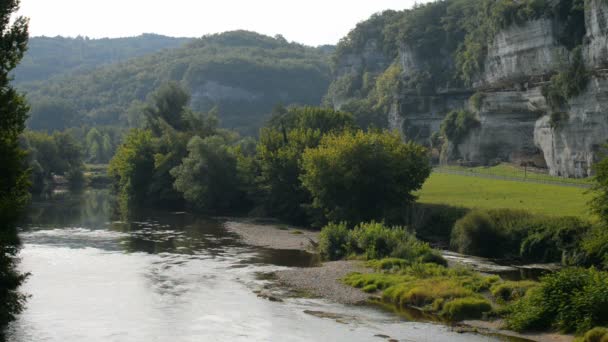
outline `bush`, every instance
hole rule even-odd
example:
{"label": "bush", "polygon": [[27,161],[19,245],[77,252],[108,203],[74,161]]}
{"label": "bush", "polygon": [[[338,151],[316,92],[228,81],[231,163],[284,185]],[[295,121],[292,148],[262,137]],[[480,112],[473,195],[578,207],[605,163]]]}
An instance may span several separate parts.
{"label": "bush", "polygon": [[575,339],[577,340],[575,341],[582,342],[608,342],[608,328],[598,327],[596,327],[586,332],[582,338]]}
{"label": "bush", "polygon": [[344,223],[338,224],[331,223],[323,228],[320,235],[319,250],[323,258],[330,260],[336,260],[353,254],[361,255],[370,260],[391,257],[401,263],[425,262],[446,265],[447,263],[439,253],[431,248],[428,244],[417,240],[415,236],[402,227],[388,227],[381,223],[372,222],[359,224],[351,232]]}
{"label": "bush", "polygon": [[481,318],[483,314],[492,311],[492,305],[485,299],[474,297],[466,297],[464,298],[458,298],[448,302],[443,305],[443,309],[441,315],[453,321],[457,321],[467,319]]}
{"label": "bush", "polygon": [[588,222],[575,217],[545,217],[539,216],[530,220],[528,224],[529,229],[528,236],[522,241],[520,249],[520,254],[523,259],[535,262],[561,262],[567,265],[580,265],[586,262],[588,258],[582,249],[581,245],[583,240],[592,228],[592,224]]}
{"label": "bush", "polygon": [[374,131],[370,132],[359,131],[325,136],[318,148],[307,148],[303,156],[303,173],[300,178],[304,187],[311,192],[314,207],[322,210],[329,221],[346,221],[352,224],[373,220],[386,220],[400,224],[406,206],[415,200],[414,192],[420,188],[431,172],[426,149],[414,143],[403,143],[400,136],[396,133]]}
{"label": "bush", "polygon": [[608,270],[608,229],[603,225],[596,225],[586,234],[581,242],[582,249],[585,254],[585,257],[588,263],[596,265],[600,265],[603,269]]}
{"label": "bush", "polygon": [[504,282],[500,282],[495,284],[491,287],[491,292],[498,302],[507,302],[522,298],[526,294],[528,290],[535,287],[539,285],[539,282],[529,281],[508,281]]}
{"label": "bush", "polygon": [[468,135],[471,130],[480,126],[480,123],[473,113],[462,110],[460,111],[453,111],[447,114],[442,123],[440,129],[443,136],[456,145],[458,145]]}
{"label": "bush", "polygon": [[542,278],[540,286],[531,290],[519,301],[514,303],[509,309],[509,314],[507,318],[507,323],[510,328],[518,331],[546,329],[552,326],[564,332],[576,332],[581,333],[590,329],[595,326],[600,326],[608,323],[608,273],[599,271],[595,269],[569,268]]}
{"label": "bush", "polygon": [[493,210],[474,210],[456,222],[452,233],[451,246],[461,253],[485,257],[497,257],[514,256],[519,255],[519,246],[521,241],[525,235],[525,222],[532,216],[528,213],[523,211],[507,209],[497,209]]}
{"label": "bush", "polygon": [[445,243],[449,243],[452,230],[456,221],[465,216],[470,210],[470,209],[439,204],[416,203],[412,204],[408,210],[407,218],[408,218],[407,224],[416,234],[416,236],[426,241]]}
{"label": "bush", "polygon": [[456,222],[452,233],[451,246],[461,253],[494,258],[516,257],[529,262],[562,262],[569,265],[580,265],[585,263],[587,258],[581,246],[583,240],[592,227],[592,223],[573,217],[549,217],[531,214],[525,211],[508,209],[494,209],[492,210],[474,210]]}
{"label": "bush", "polygon": [[330,223],[322,229],[319,239],[319,251],[323,259],[328,260],[338,260],[348,256],[348,254],[352,252],[352,248],[350,246],[350,231],[346,226],[346,224],[342,223],[338,224]]}

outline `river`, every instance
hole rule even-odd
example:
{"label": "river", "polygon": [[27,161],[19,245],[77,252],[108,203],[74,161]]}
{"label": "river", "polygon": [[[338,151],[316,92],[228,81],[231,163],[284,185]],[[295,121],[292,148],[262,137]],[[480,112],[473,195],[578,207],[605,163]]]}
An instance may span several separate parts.
{"label": "river", "polygon": [[[259,297],[253,292],[269,283],[260,274],[294,266],[313,266],[318,260],[308,253],[265,249],[245,245],[233,234],[225,230],[221,222],[181,213],[150,212],[126,223],[112,216],[111,196],[104,190],[90,190],[80,195],[58,194],[50,199],[33,203],[19,233],[23,242],[20,269],[32,273],[22,290],[30,296],[26,309],[9,328],[8,340],[16,342],[153,341],[388,341],[388,337],[400,341],[499,341],[503,338],[471,334],[460,334],[443,325],[423,322],[412,322],[371,306],[349,306],[332,303],[321,299],[289,298],[282,302],[273,302]],[[339,320],[308,315],[305,311],[321,311],[339,315]]]}

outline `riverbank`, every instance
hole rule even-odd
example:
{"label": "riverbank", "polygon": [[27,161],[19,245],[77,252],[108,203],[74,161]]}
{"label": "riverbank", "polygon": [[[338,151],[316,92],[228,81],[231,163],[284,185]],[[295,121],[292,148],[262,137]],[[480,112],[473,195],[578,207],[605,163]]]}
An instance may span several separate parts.
{"label": "riverbank", "polygon": [[[343,304],[360,305],[367,303],[372,299],[378,299],[377,295],[367,293],[358,288],[345,285],[342,280],[348,275],[355,272],[362,273],[373,273],[374,270],[366,266],[364,262],[353,260],[324,262],[320,266],[307,268],[292,268],[274,272],[274,277],[278,285]],[[309,252],[314,252],[314,247],[318,242],[319,233],[315,231],[309,231],[291,227],[287,227],[249,221],[244,222],[227,221],[224,225],[230,231],[238,234],[245,243],[257,246],[280,249],[297,249]],[[453,327],[455,331],[479,333],[485,335],[495,335],[512,337],[517,339],[542,342],[570,342],[574,340],[573,336],[549,332],[543,333],[519,333],[502,329],[503,324],[501,320],[488,321],[474,320],[469,320],[456,323]],[[444,251],[450,265],[468,265],[472,260],[460,260],[466,257],[458,254]],[[483,260],[480,266],[485,272],[492,271],[512,271],[512,267],[502,266],[492,264],[488,268],[489,261]]]}
{"label": "riverbank", "polygon": [[314,253],[319,237],[319,232],[283,225],[264,223],[254,220],[242,219],[244,220],[228,220],[224,222],[224,227],[229,231],[238,234],[244,243],[254,246],[276,249],[293,250],[300,250]]}

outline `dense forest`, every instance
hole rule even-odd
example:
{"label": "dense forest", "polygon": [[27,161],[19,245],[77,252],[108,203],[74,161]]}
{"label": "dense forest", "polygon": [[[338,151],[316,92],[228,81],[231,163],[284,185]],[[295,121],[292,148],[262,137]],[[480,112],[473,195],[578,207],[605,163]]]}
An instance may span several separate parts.
{"label": "dense forest", "polygon": [[[60,129],[84,125],[115,125],[137,127],[142,124],[142,117],[138,115],[142,104],[151,92],[168,81],[181,82],[192,94],[192,104],[195,109],[206,112],[214,108],[222,126],[236,129],[247,134],[255,134],[273,107],[278,104],[319,104],[327,89],[330,79],[328,62],[330,47],[314,48],[288,42],[280,36],[270,37],[244,31],[237,31],[207,36],[191,41],[183,47],[164,51],[97,68],[89,72],[66,76],[59,75],[44,81],[21,83],[20,88],[27,92],[32,108],[29,126],[38,129]],[[29,69],[24,68],[16,73],[16,79],[26,79]],[[33,50],[31,58],[43,65],[47,63],[40,57],[34,58]],[[84,61],[83,68],[89,63]]]}
{"label": "dense forest", "polygon": [[129,59],[157,52],[166,49],[177,48],[192,40],[191,38],[176,38],[153,34],[144,34],[136,37],[95,39],[84,37],[69,38],[65,37],[31,37],[28,43],[28,49],[22,61],[13,72],[15,84],[39,81],[47,81],[50,77],[65,76],[90,71],[101,66],[125,61]]}

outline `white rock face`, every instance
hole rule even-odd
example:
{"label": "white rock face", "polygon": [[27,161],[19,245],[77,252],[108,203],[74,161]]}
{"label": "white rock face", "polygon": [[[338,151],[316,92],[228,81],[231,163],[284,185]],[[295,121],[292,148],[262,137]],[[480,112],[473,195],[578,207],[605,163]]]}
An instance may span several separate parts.
{"label": "white rock face", "polygon": [[468,138],[458,146],[459,158],[472,163],[488,163],[496,160],[516,162],[524,161],[533,163],[541,167],[545,165],[542,155],[534,143],[534,133],[535,123],[542,110],[546,108],[546,103],[538,87],[524,91],[506,91],[486,93],[477,117],[482,125],[470,134]]}
{"label": "white rock face", "polygon": [[570,108],[567,121],[559,124],[555,129],[550,126],[550,119],[548,115],[539,119],[535,126],[534,139],[537,146],[542,149],[546,161],[551,174],[558,176],[564,176],[582,178],[592,174],[591,166],[597,161],[599,148],[608,141],[608,80],[604,78],[593,78],[585,92],[579,96],[568,101]]}
{"label": "white rock face", "polygon": [[484,73],[480,80],[475,86],[491,85],[502,82],[528,78],[532,76],[544,75],[555,70],[568,61],[568,52],[566,48],[558,44],[557,37],[552,19],[539,19],[520,25],[513,25],[497,34],[493,42],[489,47],[488,54],[485,64]]}
{"label": "white rock face", "polygon": [[604,0],[591,0],[586,2],[585,13],[585,23],[587,34],[587,40],[588,44],[585,47],[585,59],[586,63],[589,68],[597,68],[606,67],[608,64],[608,6]]}

